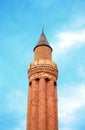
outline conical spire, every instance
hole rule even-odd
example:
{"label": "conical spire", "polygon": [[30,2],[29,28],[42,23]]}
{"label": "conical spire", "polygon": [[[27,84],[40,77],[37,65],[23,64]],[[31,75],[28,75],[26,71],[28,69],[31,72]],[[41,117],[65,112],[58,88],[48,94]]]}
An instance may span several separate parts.
{"label": "conical spire", "polygon": [[49,44],[44,33],[44,30],[42,28],[42,32],[37,44],[38,45],[43,45],[41,44],[49,45]]}
{"label": "conical spire", "polygon": [[49,43],[50,42],[48,42],[44,33],[44,29],[42,27],[42,32],[39,39],[37,44],[34,49],[34,51],[36,47],[41,46],[47,46],[51,48],[52,51],[51,45],[50,47]]}

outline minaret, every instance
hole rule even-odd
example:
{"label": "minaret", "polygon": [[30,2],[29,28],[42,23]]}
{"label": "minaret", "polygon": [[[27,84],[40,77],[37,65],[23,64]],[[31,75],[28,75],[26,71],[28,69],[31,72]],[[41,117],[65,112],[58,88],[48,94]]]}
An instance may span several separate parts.
{"label": "minaret", "polygon": [[52,60],[52,49],[47,40],[43,30],[42,31],[41,35],[37,44],[34,48],[34,60],[30,65],[28,70],[29,88],[28,100],[27,117],[27,123],[26,130],[58,130],[58,102],[57,89],[57,85],[56,81],[58,77],[58,70],[57,66]]}

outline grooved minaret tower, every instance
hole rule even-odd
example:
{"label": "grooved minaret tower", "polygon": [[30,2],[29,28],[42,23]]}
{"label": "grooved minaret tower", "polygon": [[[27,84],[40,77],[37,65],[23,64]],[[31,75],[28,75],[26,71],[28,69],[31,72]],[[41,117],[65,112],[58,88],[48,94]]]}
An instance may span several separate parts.
{"label": "grooved minaret tower", "polygon": [[57,85],[56,81],[58,77],[58,70],[57,66],[52,60],[52,49],[48,42],[44,33],[43,30],[42,31],[41,35],[37,44],[34,48],[34,60],[30,65],[28,70],[29,88],[28,102],[27,115],[27,123],[26,130],[58,130],[58,102],[57,89]]}

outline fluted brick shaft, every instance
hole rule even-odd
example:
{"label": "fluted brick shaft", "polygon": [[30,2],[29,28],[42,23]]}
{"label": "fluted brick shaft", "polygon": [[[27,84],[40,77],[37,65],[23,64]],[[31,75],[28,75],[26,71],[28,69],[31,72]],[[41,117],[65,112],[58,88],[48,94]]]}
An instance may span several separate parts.
{"label": "fluted brick shaft", "polygon": [[38,129],[41,130],[46,130],[46,88],[45,79],[43,78],[41,78],[39,82],[39,99],[38,110],[39,114],[38,112],[39,116],[38,114],[39,117],[38,122],[39,120],[38,125],[39,125]]}
{"label": "fluted brick shaft", "polygon": [[54,96],[55,100],[55,107],[54,105],[55,109],[55,113],[56,117],[55,116],[56,126],[56,130],[58,130],[58,97],[57,92],[58,94],[57,90],[57,86],[55,86],[54,90],[55,88],[55,95],[54,93],[55,98]]}
{"label": "fluted brick shaft", "polygon": [[38,98],[38,88],[37,83],[34,79],[32,82],[32,86],[31,97],[31,105],[32,103],[31,108],[31,115],[30,120],[31,118],[30,130],[37,130],[38,128],[38,106],[37,102]]}
{"label": "fluted brick shaft", "polygon": [[26,130],[30,130],[30,126],[31,122],[30,118],[31,116],[31,86],[29,86],[29,90],[28,93],[29,91],[28,96],[28,102],[27,111],[28,109],[27,114],[27,121]]}
{"label": "fluted brick shaft", "polygon": [[34,80],[33,79],[32,84],[33,85],[29,86],[29,107],[28,105],[29,109],[29,115],[28,124],[30,125],[27,125],[27,130],[37,130],[38,128],[38,84],[36,80]]}
{"label": "fluted brick shaft", "polygon": [[47,130],[57,130],[56,123],[57,123],[56,120],[56,115],[57,117],[56,113],[55,100],[55,89],[54,82],[53,81],[49,81],[47,85]]}

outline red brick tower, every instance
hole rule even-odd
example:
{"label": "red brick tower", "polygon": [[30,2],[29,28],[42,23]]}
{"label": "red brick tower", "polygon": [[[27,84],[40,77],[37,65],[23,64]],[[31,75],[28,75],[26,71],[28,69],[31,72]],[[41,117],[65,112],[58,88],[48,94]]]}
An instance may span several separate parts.
{"label": "red brick tower", "polygon": [[26,130],[58,130],[58,106],[57,89],[56,82],[58,75],[58,70],[57,66],[52,60],[52,49],[47,40],[43,31],[42,29],[42,32],[38,42],[34,49],[34,60],[30,65],[28,70],[29,86],[28,106],[27,113],[27,123]]}

